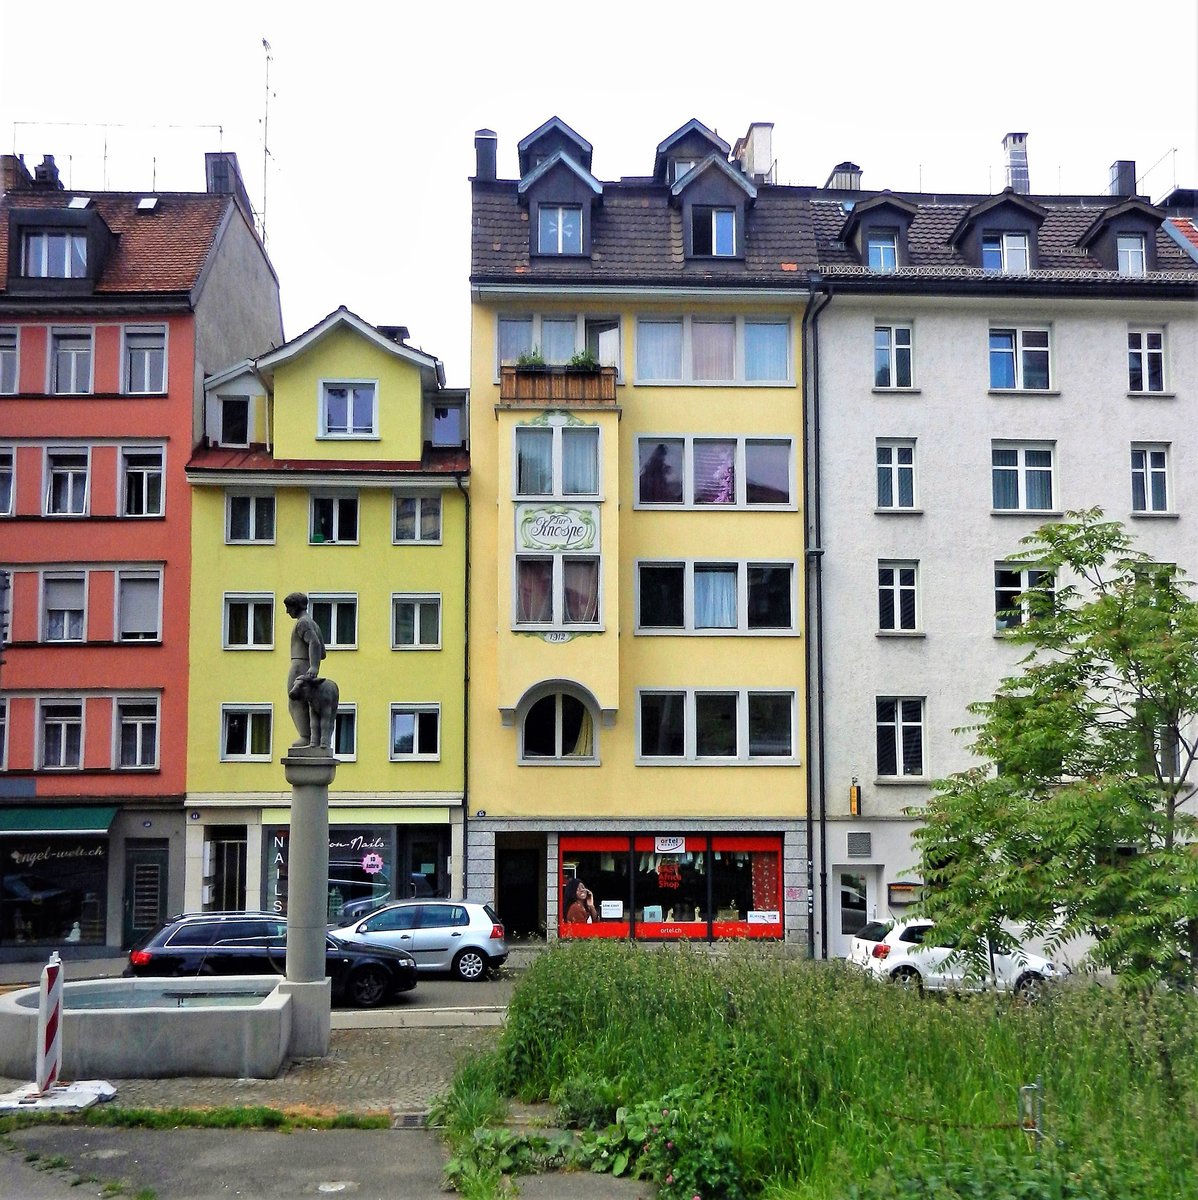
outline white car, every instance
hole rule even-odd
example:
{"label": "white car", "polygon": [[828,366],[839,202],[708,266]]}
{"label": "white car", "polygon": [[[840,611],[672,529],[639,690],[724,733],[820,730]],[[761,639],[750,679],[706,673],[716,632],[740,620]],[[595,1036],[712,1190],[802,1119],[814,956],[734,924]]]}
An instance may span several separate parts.
{"label": "white car", "polygon": [[1023,950],[1008,953],[994,952],[990,954],[990,969],[981,974],[965,955],[949,947],[939,946],[928,936],[934,924],[925,918],[900,922],[870,922],[854,935],[847,961],[876,978],[930,990],[1008,991],[1030,999],[1048,982],[1058,980],[1070,972],[1046,958]]}

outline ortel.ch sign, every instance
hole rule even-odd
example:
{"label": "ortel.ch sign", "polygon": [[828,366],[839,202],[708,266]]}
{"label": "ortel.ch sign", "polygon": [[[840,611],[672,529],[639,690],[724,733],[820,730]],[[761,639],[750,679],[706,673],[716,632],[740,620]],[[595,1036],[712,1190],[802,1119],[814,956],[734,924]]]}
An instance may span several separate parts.
{"label": "ortel.ch sign", "polygon": [[578,551],[596,548],[598,540],[598,509],[594,506],[542,505],[518,505],[516,513],[517,546],[519,550],[539,550],[553,552]]}

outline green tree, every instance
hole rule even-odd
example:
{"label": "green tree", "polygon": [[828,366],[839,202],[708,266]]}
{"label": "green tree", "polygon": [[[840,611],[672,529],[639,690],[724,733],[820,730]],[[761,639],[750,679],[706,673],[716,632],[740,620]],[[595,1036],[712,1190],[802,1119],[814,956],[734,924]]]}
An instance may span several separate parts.
{"label": "green tree", "polygon": [[1110,968],[1137,985],[1160,980],[1193,986],[1198,968],[1198,852],[1193,805],[1198,697],[1198,607],[1179,568],[1135,552],[1123,527],[1095,510],[1073,513],[1025,538],[1017,562],[1052,572],[1057,588],[1031,590],[1020,597],[1023,620],[1004,635],[1027,649],[1018,674],[1002,681],[992,699],[969,706],[980,722],[967,730],[982,764],[938,782],[915,838],[928,891],[921,908],[975,960],[981,960],[987,936],[999,946],[1011,945],[1001,923],[1015,923],[1053,948],[1080,934],[1094,939],[1088,962]]}

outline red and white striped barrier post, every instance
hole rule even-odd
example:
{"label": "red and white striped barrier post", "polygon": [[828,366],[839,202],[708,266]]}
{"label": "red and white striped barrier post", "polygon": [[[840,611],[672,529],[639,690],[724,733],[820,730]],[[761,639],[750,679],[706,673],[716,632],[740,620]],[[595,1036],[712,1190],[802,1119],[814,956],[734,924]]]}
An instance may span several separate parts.
{"label": "red and white striped barrier post", "polygon": [[61,1069],[63,982],[61,959],[58,952],[52,952],[48,965],[43,968],[40,980],[36,1067],[36,1086],[38,1094],[45,1095],[57,1084]]}

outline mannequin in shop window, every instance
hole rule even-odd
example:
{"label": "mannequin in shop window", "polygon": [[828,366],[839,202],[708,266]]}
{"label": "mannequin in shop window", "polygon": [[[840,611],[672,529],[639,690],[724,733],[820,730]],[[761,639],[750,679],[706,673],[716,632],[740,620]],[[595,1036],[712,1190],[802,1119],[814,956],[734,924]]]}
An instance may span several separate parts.
{"label": "mannequin in shop window", "polygon": [[593,894],[580,879],[572,878],[567,881],[564,891],[565,922],[570,923],[593,923],[599,919]]}

